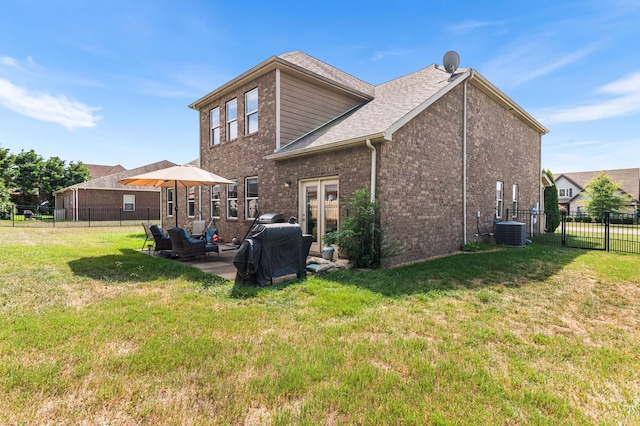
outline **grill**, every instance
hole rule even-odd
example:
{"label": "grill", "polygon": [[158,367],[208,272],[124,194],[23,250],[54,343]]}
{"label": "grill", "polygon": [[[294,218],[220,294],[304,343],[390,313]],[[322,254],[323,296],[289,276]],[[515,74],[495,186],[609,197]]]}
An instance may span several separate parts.
{"label": "grill", "polygon": [[259,216],[256,221],[256,224],[267,224],[280,223],[284,223],[288,220],[286,220],[284,215],[276,213],[266,213]]}

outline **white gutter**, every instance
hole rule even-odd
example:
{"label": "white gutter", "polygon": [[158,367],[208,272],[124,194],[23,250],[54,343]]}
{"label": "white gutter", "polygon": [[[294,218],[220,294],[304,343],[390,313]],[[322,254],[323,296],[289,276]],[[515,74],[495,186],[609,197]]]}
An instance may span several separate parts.
{"label": "white gutter", "polygon": [[375,202],[376,196],[376,179],[377,163],[377,159],[376,150],[372,143],[370,139],[366,139],[366,143],[367,147],[371,150],[371,171],[370,196],[370,200],[372,203]]}
{"label": "white gutter", "polygon": [[467,80],[464,81],[463,110],[463,244],[467,245]]}
{"label": "white gutter", "polygon": [[281,81],[280,68],[277,68],[275,76],[276,92],[275,106],[276,110],[275,124],[276,126],[276,141],[275,145],[276,147],[276,151],[279,151],[281,147],[281,116],[280,118],[281,110],[281,99],[280,95],[281,85]]}

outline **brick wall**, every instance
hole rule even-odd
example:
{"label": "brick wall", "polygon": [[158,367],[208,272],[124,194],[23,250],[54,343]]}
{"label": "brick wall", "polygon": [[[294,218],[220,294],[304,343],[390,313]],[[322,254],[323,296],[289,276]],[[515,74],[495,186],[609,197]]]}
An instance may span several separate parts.
{"label": "brick wall", "polygon": [[[393,135],[393,141],[383,143],[380,148],[380,156],[378,194],[383,210],[382,218],[387,224],[387,238],[397,244],[398,255],[385,261],[386,266],[415,261],[458,250],[464,241],[463,200],[463,86],[461,85],[440,99]],[[513,184],[519,184],[519,207],[527,210],[539,199],[540,149],[540,135],[474,86],[468,83],[467,109],[467,241],[481,240],[477,234],[476,211],[480,211],[482,224],[493,223],[496,199],[496,180],[504,182],[504,212],[511,207]]]}

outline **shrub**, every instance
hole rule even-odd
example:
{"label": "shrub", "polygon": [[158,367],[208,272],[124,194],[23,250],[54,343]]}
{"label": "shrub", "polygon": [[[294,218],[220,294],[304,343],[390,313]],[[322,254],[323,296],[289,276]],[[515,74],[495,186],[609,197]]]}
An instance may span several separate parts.
{"label": "shrub", "polygon": [[383,230],[380,223],[379,207],[377,201],[370,201],[370,190],[366,187],[355,192],[348,205],[348,217],[340,225],[338,230],[327,233],[323,238],[325,244],[337,244],[342,252],[346,255],[356,268],[375,268],[380,266],[383,255]]}

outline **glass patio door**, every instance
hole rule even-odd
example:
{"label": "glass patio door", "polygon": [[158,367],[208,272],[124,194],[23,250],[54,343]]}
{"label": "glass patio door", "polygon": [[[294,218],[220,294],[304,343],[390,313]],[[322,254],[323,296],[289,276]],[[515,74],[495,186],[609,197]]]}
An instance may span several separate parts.
{"label": "glass patio door", "polygon": [[322,247],[322,236],[326,233],[337,229],[338,225],[339,212],[338,203],[338,180],[334,178],[330,179],[326,179],[303,182],[301,186],[301,194],[300,198],[301,202],[299,215],[303,233],[308,234],[313,236],[313,242],[311,247],[311,251],[320,252]]}

